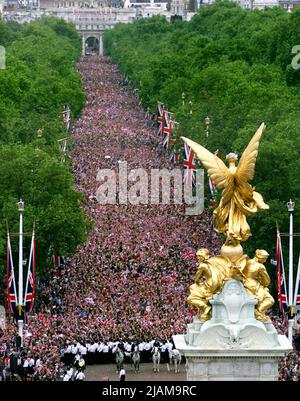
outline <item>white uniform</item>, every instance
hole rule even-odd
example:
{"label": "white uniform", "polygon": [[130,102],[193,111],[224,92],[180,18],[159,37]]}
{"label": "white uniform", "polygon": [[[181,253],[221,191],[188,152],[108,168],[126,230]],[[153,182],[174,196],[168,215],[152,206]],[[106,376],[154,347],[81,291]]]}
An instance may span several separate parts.
{"label": "white uniform", "polygon": [[132,344],[131,344],[127,342],[124,344],[125,351],[127,352],[131,352],[131,350]]}
{"label": "white uniform", "polygon": [[78,350],[77,346],[76,345],[72,345],[71,351],[73,355],[76,355]]}
{"label": "white uniform", "polygon": [[152,349],[153,345],[151,342],[147,342],[149,343],[145,343],[144,349],[146,350],[144,351],[148,351]]}
{"label": "white uniform", "polygon": [[98,343],[94,343],[90,348],[90,352],[95,353],[98,347]]}
{"label": "white uniform", "polygon": [[173,344],[172,343],[168,341],[166,344],[166,346],[169,352],[172,351],[173,347]]}
{"label": "white uniform", "polygon": [[102,343],[100,343],[97,348],[97,352],[103,352],[103,350],[104,344]]}
{"label": "white uniform", "polygon": [[29,368],[30,367],[33,367],[35,364],[35,362],[33,358],[31,358],[28,363]]}
{"label": "white uniform", "polygon": [[143,342],[139,344],[138,347],[139,351],[142,352],[144,350],[145,344],[144,342]]}
{"label": "white uniform", "polygon": [[83,372],[78,372],[75,377],[76,380],[81,380],[82,382],[85,378],[85,376]]}
{"label": "white uniform", "polygon": [[70,381],[70,376],[67,374],[65,374],[63,378],[63,381]]}
{"label": "white uniform", "polygon": [[42,363],[40,358],[39,357],[36,361],[35,366],[38,367],[42,366]]}
{"label": "white uniform", "polygon": [[109,351],[109,346],[108,345],[104,345],[103,347],[103,351],[101,352],[105,353],[108,353]]}
{"label": "white uniform", "polygon": [[86,355],[87,353],[87,348],[85,346],[81,346],[80,351],[81,355]]}

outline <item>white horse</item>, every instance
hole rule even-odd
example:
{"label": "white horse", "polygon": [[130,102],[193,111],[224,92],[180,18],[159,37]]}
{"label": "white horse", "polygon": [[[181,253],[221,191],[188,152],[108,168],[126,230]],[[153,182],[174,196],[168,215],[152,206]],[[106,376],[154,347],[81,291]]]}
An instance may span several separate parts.
{"label": "white horse", "polygon": [[131,360],[131,364],[133,364],[135,372],[138,372],[139,370],[140,359],[140,355],[139,351],[138,346],[135,346],[134,350],[132,354]]}
{"label": "white horse", "polygon": [[152,355],[153,365],[153,371],[155,372],[159,372],[160,356],[160,351],[159,347],[155,346],[152,351],[153,357]]}
{"label": "white horse", "polygon": [[[175,373],[177,373],[179,372],[179,368],[181,361],[181,356],[180,352],[176,349],[174,349],[169,351],[169,357],[170,365],[174,364],[174,369]],[[168,366],[168,370],[170,370],[169,365]]]}
{"label": "white horse", "polygon": [[118,373],[120,371],[123,364],[124,358],[124,354],[120,348],[118,347],[117,347],[114,352],[115,352],[116,356],[115,355],[115,360],[117,365],[117,369]]}

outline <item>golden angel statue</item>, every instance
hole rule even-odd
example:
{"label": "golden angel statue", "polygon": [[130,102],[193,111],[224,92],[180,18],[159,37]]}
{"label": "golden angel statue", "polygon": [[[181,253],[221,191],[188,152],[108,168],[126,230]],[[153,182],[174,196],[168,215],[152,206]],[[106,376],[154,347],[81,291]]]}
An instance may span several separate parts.
{"label": "golden angel statue", "polygon": [[263,122],[244,151],[237,167],[236,164],[238,157],[235,153],[229,153],[226,157],[228,164],[228,168],[218,156],[212,153],[199,144],[187,138],[181,137],[191,148],[208,171],[209,176],[218,189],[223,189],[221,199],[218,207],[214,210],[215,224],[216,231],[225,234],[228,240],[235,242],[247,240],[251,234],[250,229],[246,217],[258,211],[258,209],[269,209],[268,205],[264,203],[262,196],[247,182],[253,179],[256,160],[258,152],[259,142],[265,128],[265,124]]}

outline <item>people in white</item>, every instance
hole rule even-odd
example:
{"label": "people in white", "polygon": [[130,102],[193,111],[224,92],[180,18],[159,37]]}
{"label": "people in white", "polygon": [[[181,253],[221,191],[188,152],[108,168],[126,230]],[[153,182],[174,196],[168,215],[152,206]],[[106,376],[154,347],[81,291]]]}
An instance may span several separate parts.
{"label": "people in white", "polygon": [[80,372],[77,372],[75,376],[75,380],[79,381],[83,381],[85,378],[85,376],[83,372],[82,371],[78,371]]}

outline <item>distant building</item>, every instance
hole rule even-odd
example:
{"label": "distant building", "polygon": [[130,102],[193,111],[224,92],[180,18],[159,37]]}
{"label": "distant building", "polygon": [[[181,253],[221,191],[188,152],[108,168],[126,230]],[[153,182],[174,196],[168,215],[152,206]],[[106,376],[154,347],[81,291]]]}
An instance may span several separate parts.
{"label": "distant building", "polygon": [[84,8],[115,7],[123,7],[125,1],[121,0],[39,0],[41,10],[44,10],[56,8]]}
{"label": "distant building", "polygon": [[[269,7],[276,7],[280,6],[280,0],[233,0],[233,1],[241,6],[241,8],[248,9],[252,9],[250,8],[257,9],[263,9]],[[197,0],[198,2],[198,9],[202,6],[208,5],[214,3],[214,0]],[[300,2],[300,0],[295,0],[295,2]],[[288,0],[285,1],[288,2]]]}
{"label": "distant building", "polygon": [[281,7],[286,9],[290,11],[294,8],[300,7],[300,0],[279,0],[279,4]]}

